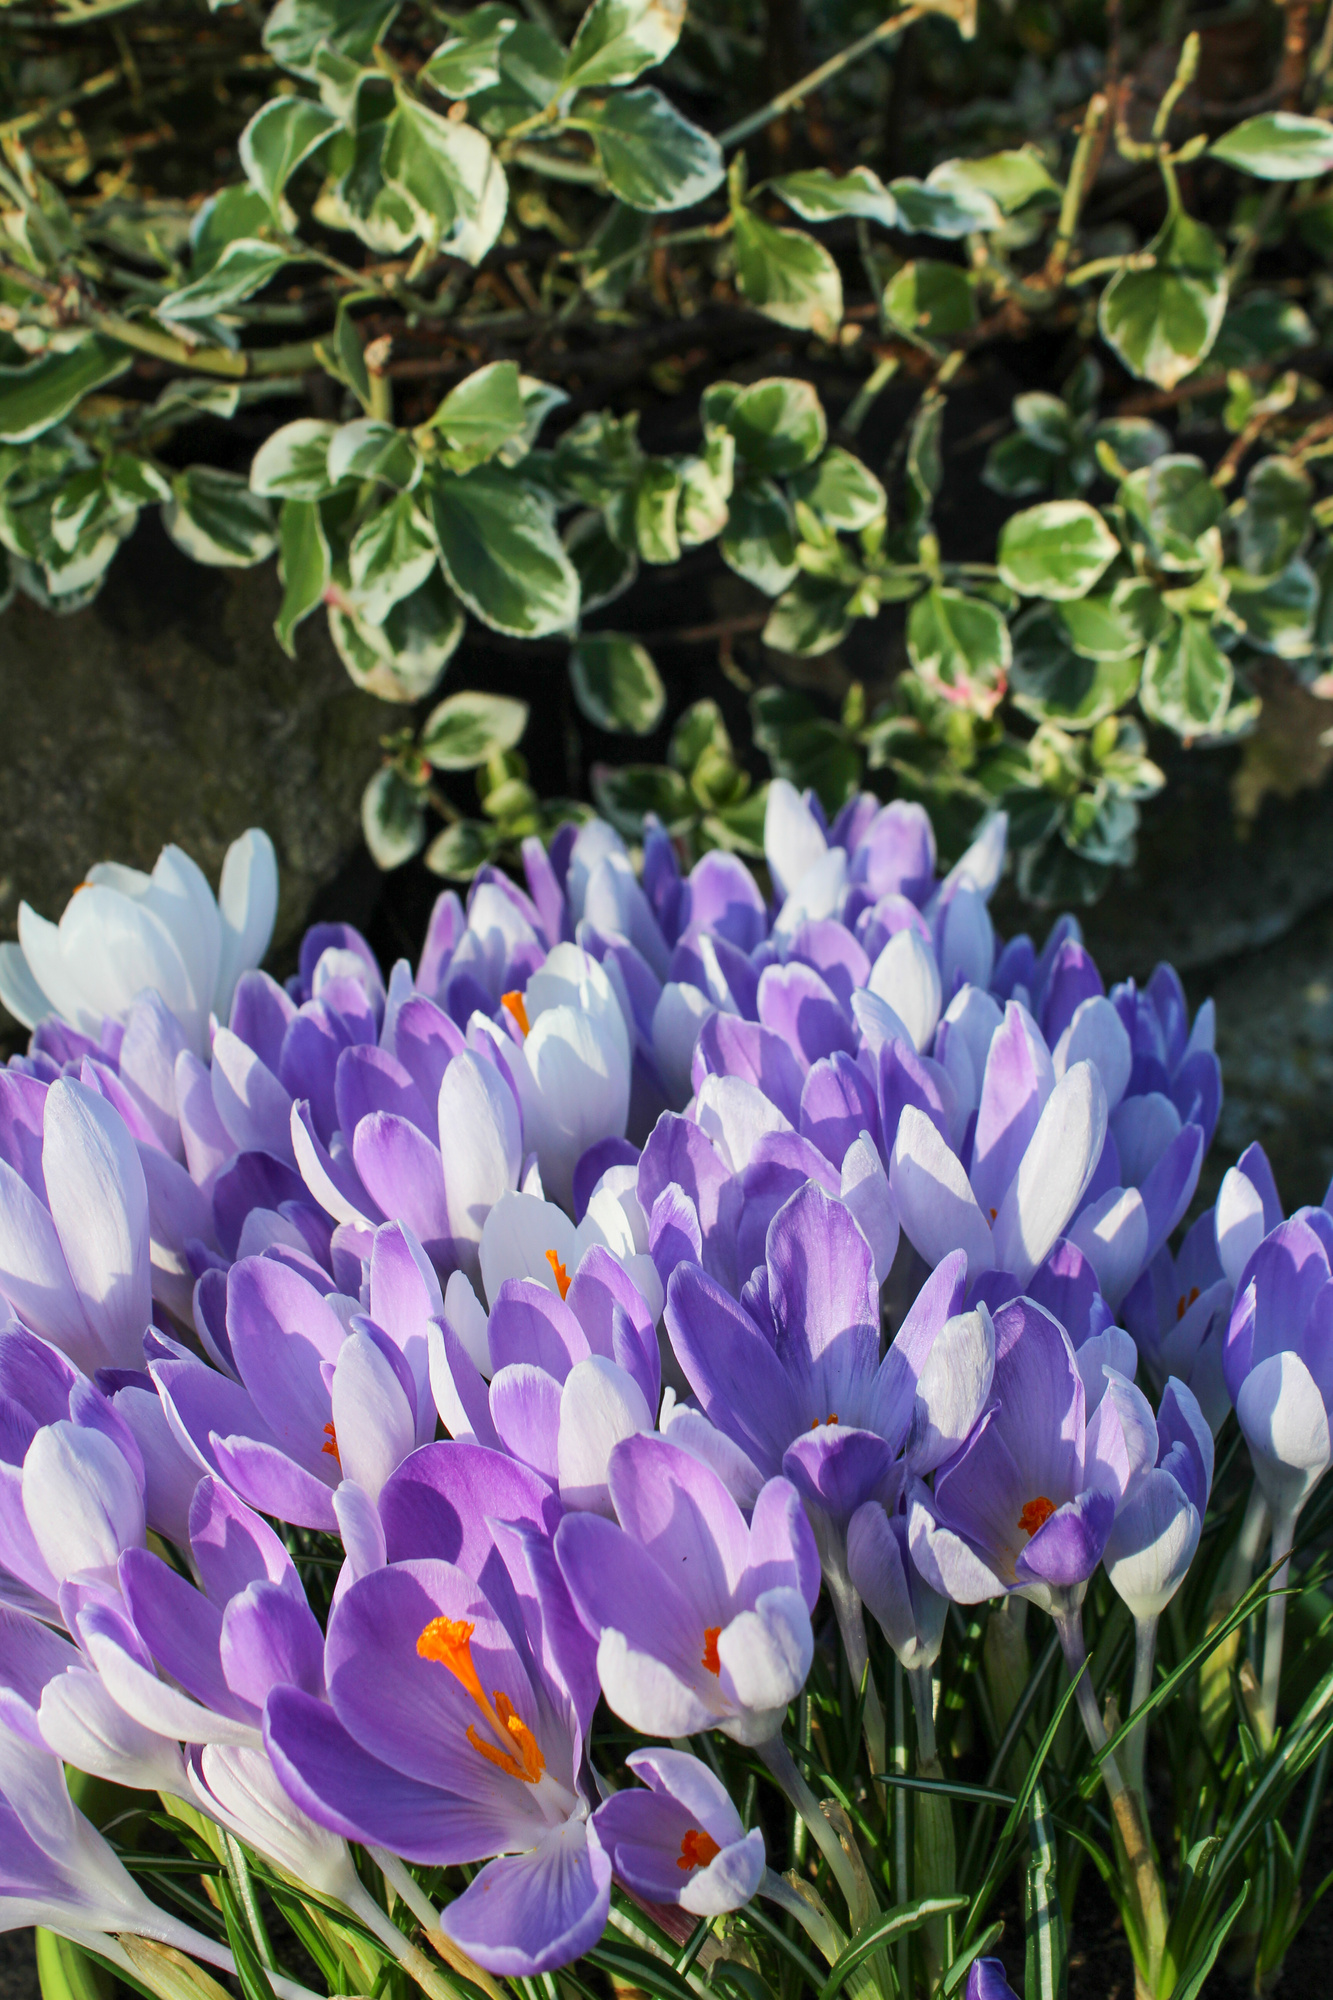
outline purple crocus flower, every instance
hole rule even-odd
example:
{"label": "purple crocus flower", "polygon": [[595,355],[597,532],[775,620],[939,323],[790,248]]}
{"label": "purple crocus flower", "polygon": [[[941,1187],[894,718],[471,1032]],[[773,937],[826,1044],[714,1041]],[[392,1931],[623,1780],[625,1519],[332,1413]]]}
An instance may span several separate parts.
{"label": "purple crocus flower", "polygon": [[1333,1273],[1330,1269],[1333,1221],[1324,1210],[1313,1210],[1280,1224],[1259,1243],[1242,1272],[1222,1354],[1224,1373],[1258,1478],[1276,1521],[1293,1522],[1333,1458],[1329,1413],[1333,1398]]}
{"label": "purple crocus flower", "polygon": [[646,1734],[678,1736],[713,1728],[753,1746],[770,1742],[807,1677],[814,1649],[809,1617],[819,1590],[818,1555],[794,1487],[779,1477],[762,1488],[748,1525],[719,1476],[666,1438],[637,1436],[621,1442],[611,1454],[607,1481],[618,1521],[586,1513],[567,1515],[555,1537],[556,1558],[583,1621],[597,1640],[597,1673],[611,1709]]}
{"label": "purple crocus flower", "polygon": [[1105,1547],[1117,1510],[1138,1474],[1156,1461],[1158,1434],[1145,1398],[1123,1377],[1104,1367],[1100,1396],[1092,1410],[1073,1348],[1063,1328],[1035,1302],[1021,1297],[995,1314],[995,1364],[991,1406],[964,1447],[937,1476],[933,1495],[917,1480],[908,1495],[908,1532],[913,1561],[933,1588],[957,1602],[969,1604],[1016,1591],[1060,1615],[1076,1608]]}
{"label": "purple crocus flower", "polygon": [[73,1576],[113,1577],[121,1551],[145,1541],[144,1464],[134,1434],[101,1393],[60,1352],[13,1323],[0,1332],[0,1601],[57,1621],[61,1582]]}
{"label": "purple crocus flower", "polygon": [[878,1289],[870,1246],[845,1207],[809,1182],[781,1207],[768,1229],[765,1257],[737,1303],[696,1263],[681,1262],[669,1283],[666,1322],[674,1352],[706,1417],[746,1453],[765,1477],[785,1472],[830,1529],[825,1555],[858,1505],[896,1492],[902,1452],[923,1472],[941,1463],[960,1447],[983,1409],[990,1387],[991,1355],[988,1315],[963,1314],[964,1259],[948,1257],[921,1295],[882,1362]]}
{"label": "purple crocus flower", "polygon": [[312,1818],[342,1836],[381,1846],[427,1867],[486,1861],[467,1890],[443,1912],[442,1925],[456,1944],[500,1976],[536,1974],[569,1961],[594,1944],[607,1919],[611,1866],[591,1822],[583,1772],[583,1743],[598,1693],[591,1652],[548,1554],[546,1489],[536,1477],[493,1453],[466,1446],[432,1446],[407,1481],[401,1471],[385,1507],[394,1550],[430,1522],[452,1521],[453,1532],[435,1540],[459,1559],[398,1558],[354,1581],[332,1610],[325,1649],[328,1701],[289,1685],[270,1694],[265,1725],[265,1742],[287,1792]]}
{"label": "purple crocus flower", "polygon": [[1019,2000],[1008,1981],[1002,1961],[993,1957],[975,1959],[970,1967],[965,1992],[965,2000]]}
{"label": "purple crocus flower", "polygon": [[1165,1243],[1122,1301],[1121,1313],[1149,1377],[1160,1390],[1172,1376],[1184,1382],[1198,1399],[1215,1436],[1231,1410],[1231,1400],[1222,1369],[1223,1346],[1233,1301],[1233,1283],[1219,1260],[1216,1238],[1217,1212],[1211,1209],[1194,1222],[1175,1254]]}
{"label": "purple crocus flower", "polygon": [[615,1793],[596,1812],[593,1824],[619,1878],[636,1894],[656,1904],[677,1904],[697,1916],[714,1917],[739,1908],[753,1898],[764,1876],[765,1852],[762,1832],[757,1827],[747,1833],[733,1802],[719,1778],[697,1758],[675,1750],[659,1748],[632,1752],[625,1763],[644,1786]]}

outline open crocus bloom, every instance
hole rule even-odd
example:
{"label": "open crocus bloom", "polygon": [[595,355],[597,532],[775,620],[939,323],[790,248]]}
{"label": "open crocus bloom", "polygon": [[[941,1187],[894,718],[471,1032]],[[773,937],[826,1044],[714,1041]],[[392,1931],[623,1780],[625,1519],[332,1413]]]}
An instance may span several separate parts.
{"label": "open crocus bloom", "polygon": [[992,1353],[987,1313],[961,1314],[965,1259],[956,1253],[936,1271],[881,1362],[878,1288],[870,1245],[845,1207],[809,1182],[788,1200],[768,1228],[765,1263],[757,1268],[738,1305],[699,1265],[682,1261],[671,1278],[665,1317],[673,1349],[705,1415],[767,1475],[785,1472],[836,1535],[861,1503],[897,1493],[898,1461],[911,1435],[917,1468],[925,1473],[958,1449],[984,1408],[990,1385]]}
{"label": "open crocus bloom", "polygon": [[597,1638],[597,1674],[613,1711],[645,1734],[676,1736],[716,1727],[744,1744],[764,1744],[778,1732],[788,1704],[804,1685],[814,1651],[809,1615],[819,1593],[819,1557],[794,1488],[784,1479],[771,1480],[760,1492],[749,1525],[717,1473],[663,1437],[633,1436],[611,1453],[607,1480],[619,1525],[591,1513],[568,1514],[555,1536],[556,1557],[584,1623]]}
{"label": "open crocus bloom", "polygon": [[26,902],[19,906],[19,945],[0,945],[0,1000],[29,1028],[52,1012],[86,1034],[97,1036],[105,1019],[124,1023],[136,998],[144,989],[156,990],[183,1025],[191,1048],[204,1055],[210,1012],[225,1019],[238,977],[261,960],[271,936],[277,903],[277,863],[268,834],[253,828],[232,844],[225,857],[217,899],[197,864],[174,844],[163,849],[151,875],[110,862],[95,865],[56,925],[38,916]]}
{"label": "open crocus bloom", "polygon": [[660,1748],[632,1752],[625,1763],[644,1786],[615,1793],[595,1814],[594,1825],[618,1877],[640,1896],[658,1904],[677,1904],[697,1916],[713,1917],[741,1907],[756,1894],[765,1866],[764,1840],[758,1827],[748,1832],[720,1779],[697,1758],[678,1751]]}
{"label": "open crocus bloom", "polygon": [[962,1451],[939,1473],[933,1495],[917,1480],[909,1492],[908,1531],[913,1561],[932,1587],[962,1604],[1016,1591],[1049,1609],[1078,1604],[1103,1550],[1118,1508],[1135,1479],[1155,1461],[1159,1439],[1147,1401],[1124,1377],[1103,1366],[1100,1399],[1091,1413],[1079,1365],[1064,1329],[1031,1299],[1019,1298],[996,1314],[993,1402]]}
{"label": "open crocus bloom", "polygon": [[[488,1862],[442,1918],[450,1937],[487,1969],[503,1976],[536,1974],[576,1957],[598,1939],[607,1918],[611,1867],[591,1822],[582,1786],[583,1739],[598,1694],[590,1644],[552,1644],[547,1632],[578,1630],[542,1531],[544,1500],[540,1482],[492,1454],[459,1445],[475,1472],[468,1485],[430,1494],[454,1526],[446,1542],[460,1560],[397,1559],[351,1583],[332,1611],[326,1643],[327,1703],[294,1687],[279,1688],[268,1699],[265,1740],[285,1788],[316,1821],[345,1837],[378,1845],[425,1866]],[[402,1487],[405,1517],[416,1518],[411,1482]],[[487,1591],[468,1571],[486,1564]],[[497,1534],[491,1512],[513,1525]],[[390,1531],[401,1517],[389,1506]]]}
{"label": "open crocus bloom", "polygon": [[1223,1351],[1224,1371],[1261,1488],[1275,1516],[1294,1518],[1333,1459],[1330,1410],[1333,1405],[1333,1274],[1330,1269],[1333,1218],[1320,1208],[1283,1222],[1260,1242],[1242,1272]]}
{"label": "open crocus bloom", "polygon": [[572,1207],[573,1172],[584,1152],[600,1139],[625,1134],[629,1108],[631,1053],[625,1018],[605,970],[587,953],[572,944],[559,944],[508,1007],[520,1039],[511,1064],[522,1106],[526,1148],[536,1153],[544,1188],[561,1206]]}

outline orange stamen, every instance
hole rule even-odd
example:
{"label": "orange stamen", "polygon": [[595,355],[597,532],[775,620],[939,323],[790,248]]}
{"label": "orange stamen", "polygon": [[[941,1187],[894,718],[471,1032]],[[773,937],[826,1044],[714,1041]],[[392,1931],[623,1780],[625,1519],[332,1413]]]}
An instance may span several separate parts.
{"label": "orange stamen", "polygon": [[435,1618],[424,1628],[416,1644],[420,1657],[444,1665],[465,1689],[501,1742],[517,1749],[501,1748],[483,1739],[474,1724],[467,1728],[467,1741],[486,1760],[525,1783],[537,1784],[545,1771],[544,1757],[531,1730],[517,1713],[507,1695],[497,1690],[493,1704],[486,1700],[469,1649],[474,1626],[470,1621]]}
{"label": "orange stamen", "polygon": [[1045,1496],[1038,1496],[1024,1505],[1019,1518],[1019,1527],[1024,1534],[1031,1537],[1057,1512],[1057,1504]]}
{"label": "orange stamen", "polygon": [[[827,1418],[822,1420],[825,1425],[834,1426],[838,1425],[838,1414],[835,1412],[830,1414]],[[821,1427],[821,1422],[818,1418],[812,1421],[811,1430],[814,1431]]]}
{"label": "orange stamen", "polygon": [[555,1249],[546,1250],[545,1257],[553,1272],[557,1288],[562,1301],[566,1299],[571,1282],[566,1268],[559,1258]]}
{"label": "orange stamen", "polygon": [[989,1206],[989,1217],[992,1224],[996,1221],[998,1212],[996,1206]]}
{"label": "orange stamen", "polygon": [[341,1461],[337,1441],[335,1425],[331,1421],[323,1426],[323,1432],[327,1440],[321,1447],[321,1455],[331,1455],[341,1470]]}
{"label": "orange stamen", "polygon": [[683,1836],[680,1855],[675,1865],[685,1873],[708,1865],[720,1851],[719,1845],[706,1831],[690,1828]]}
{"label": "orange stamen", "polygon": [[1178,1320],[1182,1319],[1190,1306],[1197,1301],[1200,1295],[1200,1288],[1196,1285],[1189,1291],[1188,1295],[1182,1295],[1178,1301],[1177,1312]]}
{"label": "orange stamen", "polygon": [[720,1675],[720,1661],[718,1651],[718,1641],[722,1627],[719,1625],[706,1628],[704,1636],[705,1644],[701,1663],[706,1670],[715,1675]]}
{"label": "orange stamen", "polygon": [[526,1009],[524,995],[521,991],[515,990],[501,995],[501,1004],[511,1016],[525,1038],[531,1030]]}

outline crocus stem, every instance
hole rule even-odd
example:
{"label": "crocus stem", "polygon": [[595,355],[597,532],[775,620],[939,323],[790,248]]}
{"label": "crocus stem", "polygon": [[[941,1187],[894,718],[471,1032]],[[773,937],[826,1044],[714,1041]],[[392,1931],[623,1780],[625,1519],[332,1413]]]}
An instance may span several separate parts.
{"label": "crocus stem", "polygon": [[822,1915],[808,1903],[799,1891],[771,1869],[766,1868],[759,1887],[759,1894],[794,1916],[824,1958],[832,1965],[845,1945],[846,1937],[826,1914]]}
{"label": "crocus stem", "polygon": [[[893,1787],[894,1828],[894,1879],[895,1901],[900,1905],[907,1904],[911,1893],[908,1868],[908,1800],[904,1787]],[[894,1769],[906,1775],[904,1671],[896,1659],[893,1673]],[[910,1993],[910,1940],[904,1936],[897,1946],[896,1957],[899,1991]]]}
{"label": "crocus stem", "polygon": [[[1141,1929],[1149,1960],[1148,1985],[1154,1991],[1166,1940],[1166,1913],[1162,1885],[1150,1847],[1138,1798],[1126,1785],[1113,1752],[1101,1756],[1100,1767],[1141,1921]],[[1076,1684],[1076,1703],[1093,1751],[1103,1753],[1109,1740],[1097,1703],[1087,1663],[1080,1612],[1076,1609],[1054,1615],[1069,1674]]]}
{"label": "crocus stem", "polygon": [[[358,1881],[354,1892],[346,1898],[348,1908],[376,1937],[415,1983],[433,2000],[459,2000],[458,1990],[396,1926]],[[498,1996],[499,1990],[486,1974],[480,1974],[480,1981],[492,1996]]]}
{"label": "crocus stem", "polygon": [[[1158,1614],[1135,1618],[1135,1661],[1130,1710],[1136,1714],[1152,1691]],[[1128,1782],[1140,1796],[1144,1796],[1144,1757],[1147,1717],[1138,1717],[1125,1744],[1125,1762]]]}
{"label": "crocus stem", "polygon": [[1275,1730],[1285,1630],[1289,1566],[1296,1516],[1292,1511],[1274,1518],[1270,1560],[1282,1563],[1271,1582],[1266,1621],[1261,1703],[1261,1720],[1265,1735],[1265,1747],[1271,1742]]}
{"label": "crocus stem", "polygon": [[920,1667],[908,1670],[907,1679],[913,1705],[917,1739],[917,1761],[919,1770],[936,1761],[938,1756],[934,1721],[934,1694],[932,1674],[930,1667]]}
{"label": "crocus stem", "polygon": [[1256,1480],[1252,1487],[1232,1561],[1230,1587],[1233,1598],[1239,1598],[1249,1586],[1253,1570],[1269,1520],[1267,1502]]}
{"label": "crocus stem", "polygon": [[798,1769],[787,1747],[779,1735],[757,1746],[758,1753],[824,1854],[846,1900],[853,1925],[863,1898],[851,1863],[812,1790]]}
{"label": "crocus stem", "polygon": [[872,1776],[877,1776],[885,1770],[886,1742],[885,1719],[869,1659],[862,1601],[845,1570],[837,1562],[827,1561],[824,1567],[854,1688],[858,1696],[864,1685],[863,1730]]}
{"label": "crocus stem", "polygon": [[[237,1977],[235,1961],[229,1948],[186,1925],[164,1918],[162,1925],[121,1934],[115,1940],[129,1968],[137,1979],[147,1984],[144,1969],[135,1962],[135,1948],[145,1943],[151,1946],[165,1946],[201,1960],[233,1976]],[[266,1976],[280,2000],[315,2000],[309,1989],[284,1975],[270,1971]],[[103,1937],[92,1947],[103,1952],[113,1940]]]}
{"label": "crocus stem", "polygon": [[399,1857],[384,1849],[370,1847],[369,1852],[388,1884],[408,1907],[421,1925],[432,1947],[449,1966],[492,1996],[492,2000],[504,2000],[503,1991],[489,1974],[479,1966],[443,1931],[440,1914]]}

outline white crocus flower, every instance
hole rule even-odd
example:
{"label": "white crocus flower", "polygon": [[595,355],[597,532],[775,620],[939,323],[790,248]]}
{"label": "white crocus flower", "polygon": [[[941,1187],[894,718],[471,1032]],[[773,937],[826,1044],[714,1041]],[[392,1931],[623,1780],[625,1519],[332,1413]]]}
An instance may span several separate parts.
{"label": "white crocus flower", "polygon": [[573,1172],[583,1152],[600,1138],[625,1135],[629,1104],[631,1052],[625,1021],[608,976],[601,965],[576,945],[560,944],[549,955],[541,969],[530,978],[522,996],[523,1040],[510,1059],[522,1105],[525,1145],[537,1154],[543,1190],[564,1206],[571,1205]]}
{"label": "white crocus flower", "polygon": [[19,943],[0,946],[0,1002],[28,1028],[53,1014],[81,1032],[98,1037],[105,1019],[125,1023],[136,998],[147,989],[156,992],[180,1020],[196,1053],[205,1055],[210,1013],[226,1021],[237,979],[260,962],[271,938],[277,903],[277,867],[272,842],[261,829],[250,829],[228,848],[216,898],[199,866],[175,844],[164,847],[151,875],[114,863],[95,864],[56,924],[41,917],[25,902],[19,906]]}

